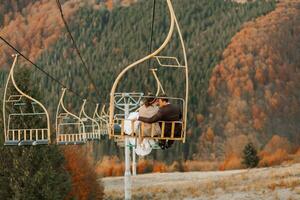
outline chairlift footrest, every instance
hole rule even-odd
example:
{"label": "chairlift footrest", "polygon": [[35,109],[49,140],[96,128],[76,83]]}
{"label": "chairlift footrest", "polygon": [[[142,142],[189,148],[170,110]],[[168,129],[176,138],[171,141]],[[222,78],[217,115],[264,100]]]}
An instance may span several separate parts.
{"label": "chairlift footrest", "polygon": [[38,141],[34,141],[33,144],[34,145],[48,145],[49,143],[49,141],[47,140],[36,140]]}
{"label": "chairlift footrest", "polygon": [[21,141],[20,141],[18,145],[21,146],[29,146],[34,145],[32,144],[36,141],[30,140],[23,140]]}
{"label": "chairlift footrest", "polygon": [[158,145],[152,145],[151,148],[153,149],[160,150],[162,148]]}
{"label": "chairlift footrest", "polygon": [[79,145],[84,144],[87,142],[85,141],[61,141],[56,143],[59,145]]}
{"label": "chairlift footrest", "polygon": [[87,138],[87,141],[98,141],[102,139],[99,138]]}
{"label": "chairlift footrest", "polygon": [[6,146],[18,146],[19,142],[20,141],[16,141],[10,140],[12,141],[7,141],[3,144]]}

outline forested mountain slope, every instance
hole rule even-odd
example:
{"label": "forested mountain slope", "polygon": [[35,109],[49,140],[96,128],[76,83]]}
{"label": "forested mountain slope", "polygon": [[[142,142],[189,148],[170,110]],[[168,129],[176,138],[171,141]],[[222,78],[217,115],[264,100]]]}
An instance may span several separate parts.
{"label": "forested mountain slope", "polygon": [[[2,24],[0,20],[0,35],[13,44],[16,48],[21,50],[26,55],[33,60],[37,59],[43,51],[47,49],[56,42],[62,32],[63,23],[60,17],[59,11],[55,1],[46,0],[38,1],[30,0],[32,1],[9,1],[0,6],[3,11],[0,16],[4,19]],[[11,57],[9,56],[14,52],[5,45],[3,45],[1,40],[0,53],[0,64],[1,68],[6,68],[10,66]],[[69,19],[79,7],[79,3],[74,3],[71,0],[63,4],[66,19]]]}
{"label": "forested mountain slope", "polygon": [[[300,1],[283,1],[277,5],[276,10],[251,22],[246,23],[240,32],[233,37],[231,42],[222,55],[222,60],[214,69],[211,77],[208,91],[210,100],[209,111],[209,117],[204,125],[205,129],[200,141],[199,147],[201,158],[210,158],[219,157],[223,155],[229,157],[233,155],[240,157],[244,146],[251,141],[260,149],[266,150],[270,146],[277,146],[288,152],[292,151],[294,146],[300,145],[300,55]],[[276,149],[274,147],[271,153],[275,153]]]}
{"label": "forested mountain slope", "polygon": [[38,0],[9,0],[11,1],[6,0],[2,0],[1,2],[0,9],[0,14],[1,12],[0,19],[0,26],[4,26],[8,24],[11,20],[15,18],[17,14],[18,14],[25,8],[31,4],[35,3]]}
{"label": "forested mountain slope", "polygon": [[[15,45],[18,49],[22,49],[22,52],[34,60],[38,58],[43,51],[47,50],[59,39],[60,35],[63,31],[63,22],[62,22],[56,0],[3,0],[0,5],[0,34]],[[105,7],[109,9],[119,5],[124,6],[132,5],[137,0],[122,0],[118,1],[112,0],[104,0],[100,1],[94,0],[60,0],[66,20],[70,20],[72,17],[80,7],[89,6],[93,7],[95,9],[99,9]],[[0,64],[1,68],[10,66],[8,64],[12,51],[4,45],[5,46],[0,46]]]}
{"label": "forested mountain slope", "polygon": [[[123,67],[148,54],[152,12],[152,1],[142,1],[128,8],[116,8],[110,12],[105,9],[95,10],[90,7],[84,7],[80,9],[74,20],[70,23],[75,37],[89,66],[101,94],[101,102],[108,102],[108,96],[113,80]],[[191,74],[189,118],[190,120],[189,127],[193,128],[192,123],[196,114],[206,112],[208,82],[211,70],[218,62],[221,54],[232,37],[244,22],[266,13],[274,7],[274,3],[261,1],[247,4],[228,3],[223,1],[199,1],[195,0],[183,1],[178,0],[173,2],[181,26],[188,51],[188,57]],[[69,38],[65,36],[53,46],[54,50],[45,52],[39,60],[41,65],[73,88],[94,100],[99,100],[95,93],[95,89],[91,85],[77,57],[72,50]],[[147,81],[148,66],[143,66],[142,70],[135,70],[126,76],[119,90],[139,91],[141,88],[145,91],[155,89],[153,78]],[[154,29],[153,49],[157,48],[162,42],[167,32],[169,25],[169,17],[167,13],[165,1],[157,1]],[[182,81],[168,72],[163,71],[158,73],[168,95],[182,95],[181,90],[183,86]],[[191,157],[196,150],[191,143],[190,137],[184,151],[181,145],[172,150],[184,157]],[[73,111],[77,112],[82,101],[70,94],[67,102],[72,105]],[[168,55],[178,51],[176,43],[172,43],[171,47],[167,49],[164,53]],[[51,96],[58,98],[57,92],[61,90],[55,85],[51,85]],[[194,138],[199,137],[200,131],[193,129],[192,133]],[[170,150],[165,156],[170,160],[174,159]],[[50,107],[55,108],[57,100],[51,102]],[[111,151],[109,147],[103,145],[104,152]],[[49,88],[48,81],[43,88]],[[90,101],[90,108],[95,107]]]}
{"label": "forested mountain slope", "polygon": [[[103,103],[107,102],[112,83],[117,74],[125,66],[148,54],[152,14],[152,1],[138,1],[140,2],[128,7],[118,7],[110,11],[103,7],[96,7],[91,4],[78,8],[76,14],[71,18],[67,18],[74,36],[89,67],[92,72],[98,88],[100,88],[101,97],[96,97],[95,89],[91,84],[72,47],[70,40],[66,34],[53,33],[58,40],[54,39],[38,56],[34,53],[30,56],[38,57],[37,62],[47,71],[84,97],[88,97],[90,112],[95,107],[91,100]],[[223,51],[244,22],[252,20],[273,10],[275,5],[274,1],[258,1],[244,4],[240,4],[232,2],[204,0],[173,0],[174,5],[187,47],[190,70],[190,81],[189,134],[187,144],[183,145],[176,145],[172,150],[164,152],[157,152],[153,154],[154,158],[170,161],[176,159],[192,159],[198,148],[198,138],[202,131],[195,120],[198,114],[206,116],[208,112],[207,107],[208,100],[207,93],[212,68],[219,63]],[[32,83],[37,85],[44,94],[44,99],[41,100],[53,114],[56,108],[60,92],[60,87],[35,69],[32,70],[34,78]],[[155,17],[153,49],[157,48],[162,42],[167,32],[169,25],[169,18],[167,14],[165,1],[158,0]],[[120,90],[154,90],[153,79],[145,81],[145,76],[148,72],[146,64],[142,70],[133,71],[126,78]],[[169,95],[179,95],[183,86],[181,80],[167,72],[158,73]],[[29,55],[35,44],[38,39],[30,40],[39,36],[34,34],[23,41],[24,45],[16,46],[24,52]],[[83,100],[68,93],[66,101],[69,108],[76,113]],[[46,22],[53,17],[58,24],[59,14],[53,4],[48,10],[53,9],[52,13],[42,21],[40,27],[50,28]],[[106,142],[97,147],[98,154],[116,153],[110,143]],[[176,41],[164,52],[168,54],[178,54]],[[3,71],[1,77],[3,83],[7,71]],[[36,26],[30,26],[25,29],[29,31]],[[11,41],[16,41],[12,33]],[[43,44],[46,40],[40,40]]]}

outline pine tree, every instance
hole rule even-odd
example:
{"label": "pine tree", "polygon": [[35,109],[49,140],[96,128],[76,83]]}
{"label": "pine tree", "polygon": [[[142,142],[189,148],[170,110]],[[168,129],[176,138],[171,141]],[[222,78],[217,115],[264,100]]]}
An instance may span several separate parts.
{"label": "pine tree", "polygon": [[257,151],[252,143],[248,143],[245,147],[243,151],[243,164],[248,168],[253,168],[257,166],[259,162],[259,157],[257,155]]}

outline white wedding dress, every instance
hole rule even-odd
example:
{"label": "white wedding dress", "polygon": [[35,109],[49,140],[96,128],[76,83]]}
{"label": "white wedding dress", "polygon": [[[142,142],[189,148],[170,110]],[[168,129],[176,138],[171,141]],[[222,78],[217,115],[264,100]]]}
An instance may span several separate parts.
{"label": "white wedding dress", "polygon": [[[151,139],[144,138],[140,145],[139,143],[138,143],[136,138],[130,138],[129,141],[131,145],[136,146],[135,153],[140,156],[145,156],[151,153],[152,149],[152,146],[155,145],[155,141]],[[132,126],[131,121],[137,118],[138,114],[138,112],[131,112],[128,117],[124,122],[124,130],[125,134],[130,135],[132,132]],[[134,129],[133,131],[137,133],[138,131],[140,122],[139,121],[135,121],[134,125]]]}

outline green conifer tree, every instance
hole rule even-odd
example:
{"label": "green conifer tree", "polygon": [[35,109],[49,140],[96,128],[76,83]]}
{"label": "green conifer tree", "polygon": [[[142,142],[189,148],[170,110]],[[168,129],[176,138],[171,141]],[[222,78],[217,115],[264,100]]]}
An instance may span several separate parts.
{"label": "green conifer tree", "polygon": [[243,151],[243,164],[248,168],[253,168],[257,166],[259,162],[259,157],[257,155],[257,151],[254,146],[253,143],[248,143],[245,147]]}

